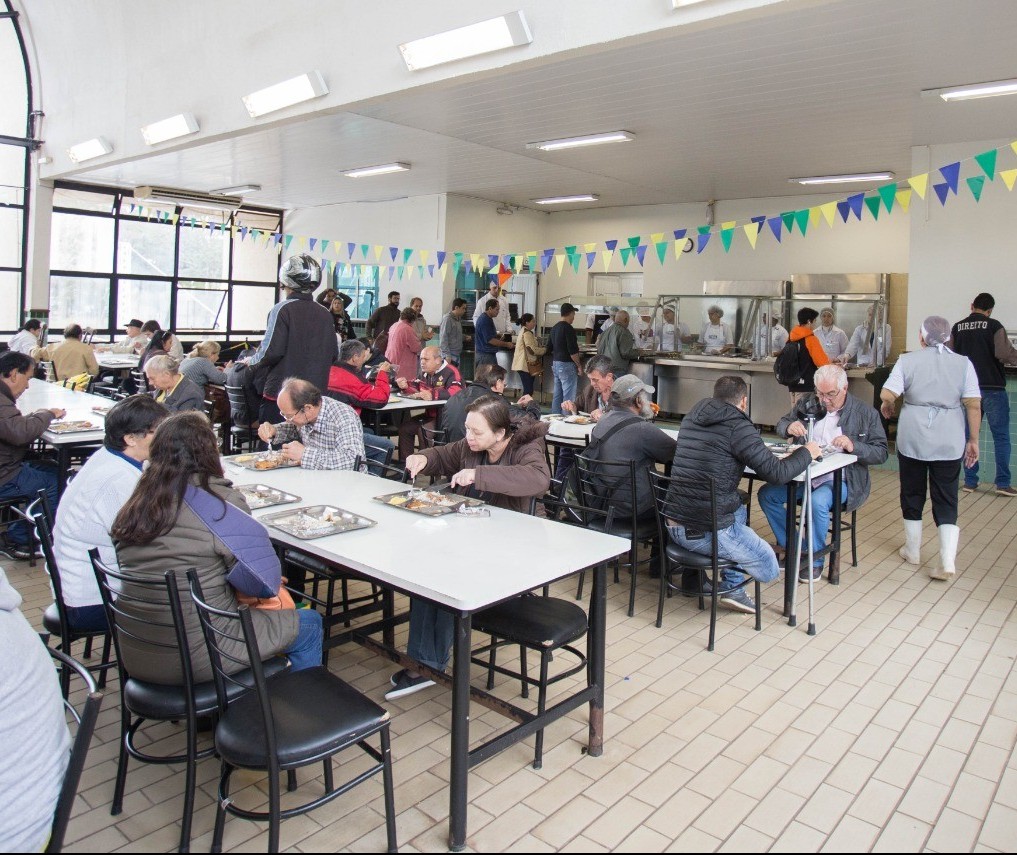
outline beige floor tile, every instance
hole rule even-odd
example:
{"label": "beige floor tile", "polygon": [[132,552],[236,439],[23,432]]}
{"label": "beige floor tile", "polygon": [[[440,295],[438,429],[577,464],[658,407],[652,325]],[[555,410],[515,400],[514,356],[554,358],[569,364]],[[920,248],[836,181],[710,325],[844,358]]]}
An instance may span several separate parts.
{"label": "beige floor tile", "polygon": [[997,804],[994,804],[989,810],[978,838],[978,843],[984,845],[992,847],[1000,851],[1013,851],[1017,837],[1017,810]]}
{"label": "beige floor tile", "polygon": [[972,850],[978,838],[981,825],[980,821],[966,814],[947,808],[942,813],[932,832],[927,844],[929,850],[936,852],[964,852]]}
{"label": "beige floor tile", "polygon": [[851,853],[868,851],[880,832],[880,827],[864,821],[849,814],[844,816],[833,831],[827,838],[822,848],[823,852],[838,852]]}
{"label": "beige floor tile", "polygon": [[794,817],[806,802],[806,798],[777,786],[758,802],[744,822],[745,825],[775,839],[781,836],[791,823]]}
{"label": "beige floor tile", "polygon": [[852,795],[827,784],[822,784],[814,793],[796,817],[797,821],[820,831],[828,835],[838,823],[847,810],[852,800]]}
{"label": "beige floor tile", "polygon": [[925,844],[932,829],[930,825],[903,814],[895,813],[889,820],[872,849],[875,852],[912,852],[919,851]]}

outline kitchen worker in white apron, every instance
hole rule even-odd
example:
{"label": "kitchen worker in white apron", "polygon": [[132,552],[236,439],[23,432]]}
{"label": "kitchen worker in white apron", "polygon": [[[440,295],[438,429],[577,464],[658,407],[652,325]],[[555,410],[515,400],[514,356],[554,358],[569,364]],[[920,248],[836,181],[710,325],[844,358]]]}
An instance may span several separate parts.
{"label": "kitchen worker in white apron", "polygon": [[835,325],[835,316],[832,308],[827,307],[820,311],[820,325],[813,331],[831,361],[837,361],[847,349],[848,343],[848,336],[842,329]]}
{"label": "kitchen worker in white apron", "polygon": [[673,308],[664,308],[662,320],[657,323],[654,333],[658,344],[658,350],[665,352],[681,352],[683,342],[689,340],[690,332],[688,325],[677,320]]}
{"label": "kitchen worker in white apron", "polygon": [[708,322],[703,325],[700,340],[706,354],[721,354],[732,350],[734,343],[732,331],[729,324],[722,322],[723,310],[718,305],[712,305],[707,309]]}
{"label": "kitchen worker in white apron", "polygon": [[891,328],[889,324],[884,323],[881,330],[874,329],[875,306],[871,305],[868,310],[866,323],[858,325],[853,333],[846,350],[837,361],[843,364],[854,362],[859,366],[869,366],[877,364],[885,364],[892,341]]}

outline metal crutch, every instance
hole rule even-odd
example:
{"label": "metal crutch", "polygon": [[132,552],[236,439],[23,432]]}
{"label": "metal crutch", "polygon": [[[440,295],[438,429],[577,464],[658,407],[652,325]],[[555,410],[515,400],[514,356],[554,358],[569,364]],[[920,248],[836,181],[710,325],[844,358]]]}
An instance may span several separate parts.
{"label": "metal crutch", "polygon": [[[808,635],[816,635],[814,587],[813,571],[814,551],[812,534],[813,528],[812,479],[811,470],[813,463],[822,461],[822,455],[815,460],[811,461],[805,471],[801,517],[795,554],[795,573],[801,570],[801,559],[806,523],[809,530],[807,576],[809,610]],[[816,398],[805,405],[809,408],[803,415],[807,424],[807,435],[806,442],[812,442],[817,411],[822,408],[825,416],[825,410]],[[797,584],[793,587],[789,625],[796,626]]]}

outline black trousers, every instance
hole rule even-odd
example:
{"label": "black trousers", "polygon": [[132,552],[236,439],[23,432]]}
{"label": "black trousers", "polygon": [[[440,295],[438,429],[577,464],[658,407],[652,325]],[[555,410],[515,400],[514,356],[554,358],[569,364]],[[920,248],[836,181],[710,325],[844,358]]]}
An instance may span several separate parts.
{"label": "black trousers", "polygon": [[927,492],[931,494],[933,517],[936,525],[955,525],[958,517],[958,495],[961,460],[926,461],[910,458],[898,452],[900,483],[900,500],[903,518],[914,521],[921,520],[927,496]]}

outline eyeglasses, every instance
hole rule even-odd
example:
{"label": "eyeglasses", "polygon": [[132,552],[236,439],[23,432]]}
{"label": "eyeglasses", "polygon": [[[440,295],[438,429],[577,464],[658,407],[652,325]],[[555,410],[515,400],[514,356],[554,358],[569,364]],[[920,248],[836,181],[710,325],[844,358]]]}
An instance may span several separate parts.
{"label": "eyeglasses", "polygon": [[821,399],[828,400],[834,400],[840,395],[843,390],[837,389],[830,392],[822,392],[818,390],[816,392],[817,397]]}
{"label": "eyeglasses", "polygon": [[305,408],[302,408],[293,413],[289,414],[282,413],[280,409],[280,414],[286,422],[291,422],[295,420],[297,416],[303,413]]}

